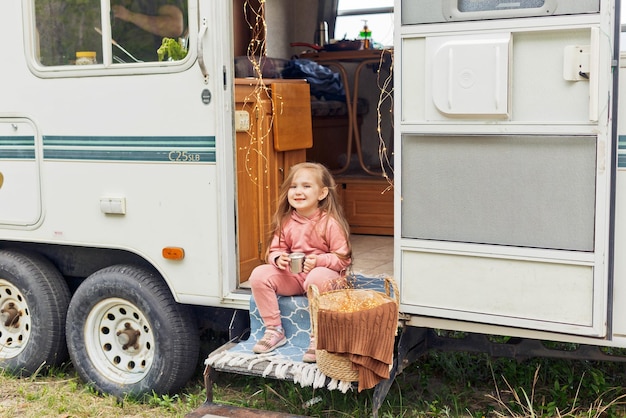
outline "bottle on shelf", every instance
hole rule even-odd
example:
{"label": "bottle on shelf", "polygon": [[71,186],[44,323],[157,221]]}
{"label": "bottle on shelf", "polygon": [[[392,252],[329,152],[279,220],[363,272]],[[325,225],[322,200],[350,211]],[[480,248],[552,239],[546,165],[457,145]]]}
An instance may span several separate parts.
{"label": "bottle on shelf", "polygon": [[367,20],[363,20],[364,24],[362,29],[359,35],[360,38],[363,42],[363,49],[369,49],[371,45],[371,32],[367,24]]}
{"label": "bottle on shelf", "polygon": [[320,21],[319,34],[318,44],[321,48],[322,47],[329,43],[328,32],[328,24],[326,21],[322,21],[321,23]]}

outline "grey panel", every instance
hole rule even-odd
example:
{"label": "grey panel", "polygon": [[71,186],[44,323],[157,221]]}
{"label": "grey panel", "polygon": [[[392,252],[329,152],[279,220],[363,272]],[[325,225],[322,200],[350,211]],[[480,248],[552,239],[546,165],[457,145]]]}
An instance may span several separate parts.
{"label": "grey panel", "polygon": [[592,251],[594,247],[595,187],[596,157],[595,137],[491,136],[442,137],[410,135],[402,137],[402,237],[412,238],[558,249]]}
{"label": "grey panel", "polygon": [[441,0],[402,0],[401,5],[401,24],[404,25],[428,23],[445,22],[443,14],[442,4]]}
{"label": "grey panel", "polygon": [[503,0],[459,0],[452,2],[459,12],[479,12],[518,9],[537,9],[546,6],[546,0],[521,0],[517,1]]}
{"label": "grey panel", "polygon": [[528,17],[588,13],[598,13],[600,9],[600,0],[520,0],[516,1],[504,0],[402,0],[401,4],[402,10],[401,23],[405,25],[454,21],[479,20],[505,18]]}

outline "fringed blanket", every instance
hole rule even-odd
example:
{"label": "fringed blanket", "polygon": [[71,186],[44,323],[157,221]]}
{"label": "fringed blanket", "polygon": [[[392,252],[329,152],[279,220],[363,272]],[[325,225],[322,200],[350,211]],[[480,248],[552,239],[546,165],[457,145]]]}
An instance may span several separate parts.
{"label": "fringed blanket", "polygon": [[283,317],[282,322],[288,342],[284,345],[266,354],[256,354],[251,351],[257,340],[261,339],[265,330],[254,300],[251,298],[250,309],[251,335],[249,339],[241,342],[225,350],[218,350],[210,354],[204,363],[219,371],[227,371],[250,375],[255,375],[293,381],[303,387],[321,388],[325,387],[330,390],[339,390],[345,393],[352,388],[352,382],[346,382],[328,378],[317,368],[316,364],[303,363],[302,358],[309,345],[310,319],[307,297],[302,296],[297,297],[279,297],[279,306]]}
{"label": "fringed blanket", "polygon": [[[330,390],[339,390],[344,393],[353,388],[353,382],[339,381],[328,377],[319,370],[316,364],[303,363],[302,358],[309,345],[310,319],[308,300],[305,296],[278,297],[282,319],[282,323],[289,342],[269,353],[261,354],[253,353],[252,348],[257,341],[262,338],[265,330],[256,305],[252,297],[250,301],[250,324],[251,334],[249,339],[227,347],[223,347],[215,351],[205,360],[205,364],[218,371],[232,372],[241,374],[275,378],[283,380],[292,380],[303,387],[321,388],[325,387]],[[366,278],[362,276],[351,277],[354,287],[372,288],[377,290],[384,291],[384,280],[380,278]]]}

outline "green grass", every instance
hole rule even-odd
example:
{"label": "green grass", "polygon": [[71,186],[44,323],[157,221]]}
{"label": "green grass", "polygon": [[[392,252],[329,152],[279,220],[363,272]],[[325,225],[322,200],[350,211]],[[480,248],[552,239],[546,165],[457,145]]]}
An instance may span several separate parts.
{"label": "green grass", "polygon": [[201,405],[205,398],[203,388],[196,384],[190,384],[182,393],[171,396],[150,396],[141,401],[129,398],[121,400],[111,396],[98,395],[89,386],[82,383],[69,366],[67,370],[53,370],[35,377],[19,378],[0,372],[0,417],[22,417],[26,418],[45,417],[65,418],[110,417],[145,418],[166,417],[183,417],[187,413]]}
{"label": "green grass", "polygon": [[[440,353],[434,352],[408,367],[395,381],[379,412],[381,417],[488,417],[621,417],[626,416],[624,382],[626,377],[623,364],[564,360],[534,359],[523,362],[507,359],[492,359],[485,355],[473,355],[465,353]],[[340,393],[299,387],[290,383],[249,377],[241,377],[224,374],[215,383],[215,400],[233,405],[319,417],[371,417],[372,391]]]}
{"label": "green grass", "polygon": [[[626,374],[622,363],[537,359],[519,362],[509,359],[494,359],[480,354],[432,352],[406,368],[394,382],[379,412],[382,418],[409,417],[626,417]],[[99,395],[78,379],[72,368],[68,366],[40,372],[36,377],[18,378],[0,372],[0,417],[170,417],[181,417],[200,406],[205,398],[201,370],[180,393],[161,396],[154,394],[141,400],[128,398],[122,400]],[[316,417],[371,417],[373,390],[343,393],[321,389],[303,388],[290,382],[220,373],[214,384],[214,401],[232,406],[253,408]]]}

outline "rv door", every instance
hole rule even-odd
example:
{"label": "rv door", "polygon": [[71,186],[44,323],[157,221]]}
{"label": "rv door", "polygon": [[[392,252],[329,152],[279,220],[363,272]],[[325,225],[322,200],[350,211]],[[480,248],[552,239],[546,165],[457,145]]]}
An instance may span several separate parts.
{"label": "rv door", "polygon": [[396,42],[400,68],[396,74],[396,137],[401,178],[396,218],[396,270],[401,272],[402,311],[415,314],[414,323],[425,324],[432,318],[598,337],[606,337],[610,326],[611,295],[612,207],[615,144],[612,117],[614,54],[614,1],[603,0],[574,2],[553,0],[526,2],[480,2],[461,0],[439,2],[431,1],[418,11],[414,2],[403,0]]}

